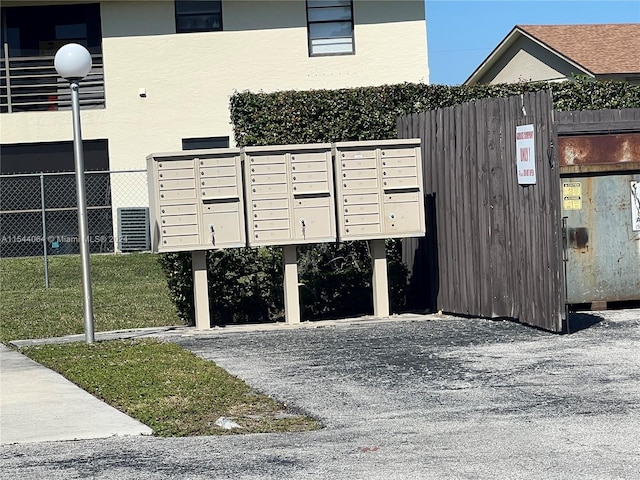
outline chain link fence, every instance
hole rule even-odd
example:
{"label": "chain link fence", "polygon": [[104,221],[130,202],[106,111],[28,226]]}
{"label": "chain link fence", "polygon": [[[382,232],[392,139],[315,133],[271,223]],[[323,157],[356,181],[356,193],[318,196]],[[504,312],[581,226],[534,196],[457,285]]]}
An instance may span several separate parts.
{"label": "chain link fence", "polygon": [[[74,172],[0,175],[0,258],[74,254],[80,251],[77,214],[76,180]],[[89,243],[90,253],[105,253],[117,251],[143,251],[149,249],[148,218],[148,196],[146,170],[85,172]]]}

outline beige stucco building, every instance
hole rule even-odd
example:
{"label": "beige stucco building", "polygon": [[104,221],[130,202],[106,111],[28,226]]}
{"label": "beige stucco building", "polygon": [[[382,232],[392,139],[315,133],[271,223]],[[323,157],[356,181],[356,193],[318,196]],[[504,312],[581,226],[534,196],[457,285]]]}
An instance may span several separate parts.
{"label": "beige stucco building", "polygon": [[[91,75],[81,84],[82,132],[86,146],[85,169],[111,171],[145,168],[145,157],[153,151],[178,151],[184,148],[234,146],[229,114],[229,98],[236,91],[262,91],[328,89],[410,82],[428,82],[425,10],[423,0],[269,0],[165,1],[108,1],[96,2],[3,0],[2,5],[3,68],[0,90],[0,119],[3,174],[28,173],[43,171],[73,171],[71,114],[66,84],[53,71],[53,54],[62,44],[74,41],[88,47],[95,61]],[[116,207],[144,207],[146,195],[133,194],[129,185],[120,184],[119,176],[112,175],[109,183],[114,229]]]}
{"label": "beige stucco building", "polygon": [[527,82],[532,81],[561,81],[580,76],[601,80],[614,80],[640,83],[640,57],[637,53],[640,46],[640,24],[550,25],[516,25],[513,29],[465,81],[465,85]]}

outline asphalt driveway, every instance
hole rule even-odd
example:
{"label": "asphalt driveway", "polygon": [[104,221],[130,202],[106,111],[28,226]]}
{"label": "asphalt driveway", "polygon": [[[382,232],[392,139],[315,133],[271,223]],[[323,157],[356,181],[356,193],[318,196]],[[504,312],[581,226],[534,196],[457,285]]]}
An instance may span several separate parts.
{"label": "asphalt driveway", "polygon": [[242,332],[216,330],[205,334],[191,331],[164,336],[227,369],[258,389],[321,419],[326,428],[315,432],[291,434],[265,434],[173,439],[131,437],[2,446],[1,478],[194,479],[235,478],[258,479],[497,479],[636,479],[640,465],[640,310],[626,310],[576,318],[575,324],[600,322],[570,335],[553,335],[510,322],[430,316],[408,316],[388,321],[356,322],[311,328]]}

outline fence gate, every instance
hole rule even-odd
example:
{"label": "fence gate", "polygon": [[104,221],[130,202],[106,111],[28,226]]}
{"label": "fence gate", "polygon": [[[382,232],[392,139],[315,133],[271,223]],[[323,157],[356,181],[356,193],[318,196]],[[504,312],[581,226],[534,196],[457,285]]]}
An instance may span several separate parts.
{"label": "fence gate", "polygon": [[554,147],[557,143],[550,92],[538,92],[506,98],[481,100],[451,107],[398,118],[399,138],[421,138],[427,213],[427,234],[425,238],[404,240],[403,255],[412,273],[411,290],[414,298],[426,299],[418,307],[491,318],[505,317],[555,332],[563,331],[566,316],[561,227],[560,177]]}

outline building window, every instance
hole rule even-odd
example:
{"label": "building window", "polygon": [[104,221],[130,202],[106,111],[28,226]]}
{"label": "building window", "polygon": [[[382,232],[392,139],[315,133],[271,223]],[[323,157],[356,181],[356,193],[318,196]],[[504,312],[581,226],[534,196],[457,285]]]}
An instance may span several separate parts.
{"label": "building window", "polygon": [[309,46],[309,56],[325,55],[354,54],[353,15],[353,5],[352,0],[307,0],[307,15]]}
{"label": "building window", "polygon": [[177,33],[199,32],[218,31],[222,30],[222,0],[175,0],[176,30]]}
{"label": "building window", "polygon": [[222,136],[220,137],[212,137],[190,138],[186,138],[182,139],[182,149],[185,150],[210,149],[221,148],[229,148],[229,136]]}

